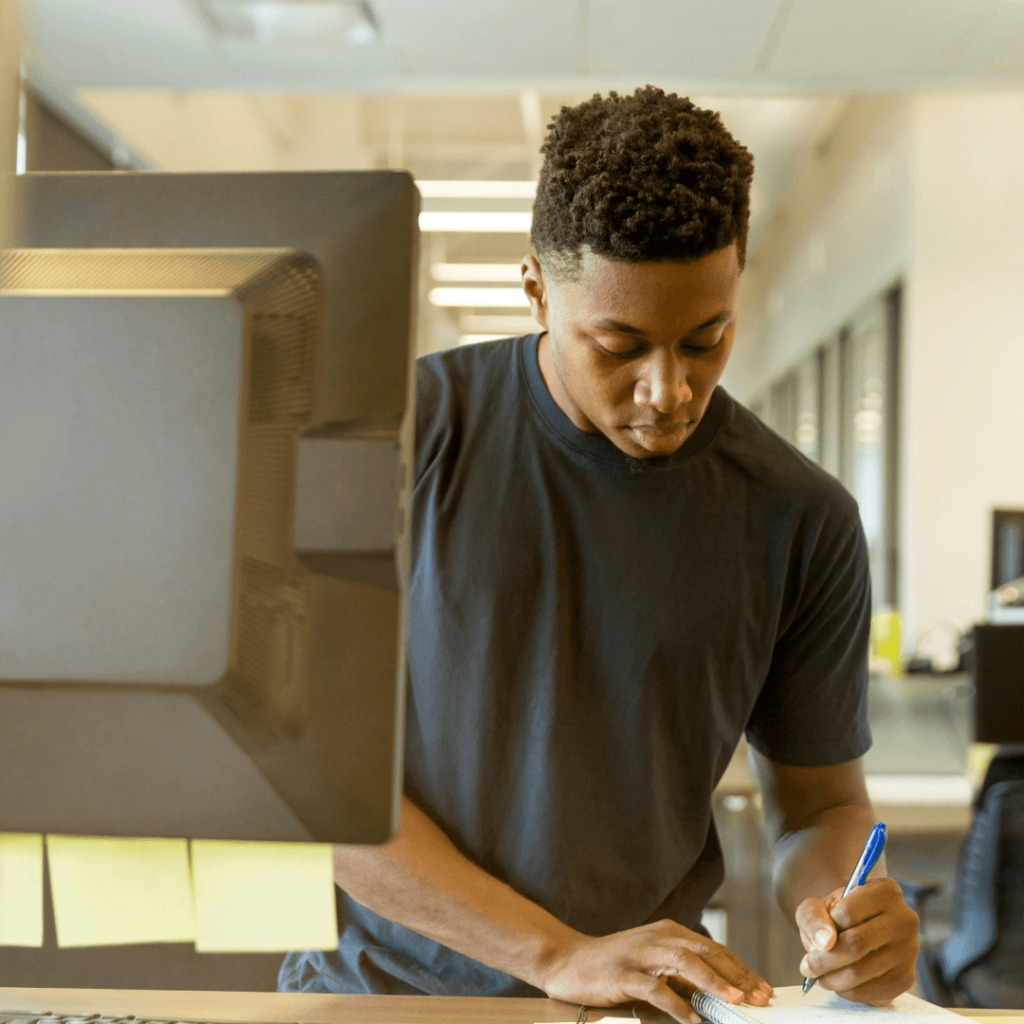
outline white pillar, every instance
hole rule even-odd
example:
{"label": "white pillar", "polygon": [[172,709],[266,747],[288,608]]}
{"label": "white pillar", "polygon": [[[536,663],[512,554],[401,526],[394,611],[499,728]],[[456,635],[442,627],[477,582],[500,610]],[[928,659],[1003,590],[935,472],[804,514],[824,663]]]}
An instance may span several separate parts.
{"label": "white pillar", "polygon": [[0,0],[0,249],[10,244],[11,217],[10,194],[16,159],[17,145],[19,92],[20,86],[20,62],[18,0]]}

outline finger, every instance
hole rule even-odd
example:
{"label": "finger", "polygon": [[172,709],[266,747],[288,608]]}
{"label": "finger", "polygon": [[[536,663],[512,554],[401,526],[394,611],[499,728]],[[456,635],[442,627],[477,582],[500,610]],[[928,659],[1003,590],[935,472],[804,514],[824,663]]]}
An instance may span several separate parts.
{"label": "finger", "polygon": [[771,986],[747,967],[727,948],[709,939],[686,938],[672,942],[667,942],[659,949],[653,949],[647,963],[640,965],[650,974],[662,974],[667,967],[676,978],[703,989],[729,1002],[738,1003],[746,1000],[761,1005],[766,1004],[772,993]]}
{"label": "finger", "polygon": [[[662,935],[662,944],[666,946],[676,945],[688,950],[713,966],[716,971],[731,984],[741,989],[748,1000],[759,1005],[765,1005],[775,992],[767,981],[748,968],[731,950],[706,936],[682,928],[675,922],[664,920],[651,926]],[[649,966],[644,966],[649,973],[657,973],[657,969],[652,971]]]}
{"label": "finger", "polygon": [[836,942],[828,952],[820,952],[815,949],[809,950],[800,965],[801,973],[806,977],[816,977],[856,962],[869,953],[883,946],[894,939],[892,922],[882,916],[876,916],[861,924],[841,932]]}
{"label": "finger", "polygon": [[870,879],[864,885],[856,888],[848,895],[836,901],[830,911],[831,916],[840,930],[847,929],[878,915],[888,913],[905,906],[901,890],[896,882],[889,878]]}
{"label": "finger", "polygon": [[806,949],[828,950],[834,945],[837,935],[837,927],[829,913],[829,908],[826,900],[815,898],[807,898],[798,906],[795,917],[797,925]]}
{"label": "finger", "polygon": [[636,972],[623,982],[623,991],[633,998],[645,1001],[656,1008],[668,1014],[676,1020],[688,1024],[700,1024],[702,1018],[693,1009],[688,1000],[676,992],[668,983],[667,978],[649,975],[641,972]]}
{"label": "finger", "polygon": [[750,969],[730,950],[721,946],[719,952],[707,960],[723,978],[742,991],[746,1001],[754,1005],[766,1005],[775,992],[770,984]]}
{"label": "finger", "polygon": [[851,989],[844,990],[839,993],[845,998],[856,1002],[878,1006],[889,1006],[895,998],[909,990],[914,983],[916,972],[913,966],[902,965]]}
{"label": "finger", "polygon": [[887,946],[863,956],[855,963],[833,971],[826,972],[818,977],[817,983],[827,990],[839,993],[855,990],[891,972],[909,968],[912,971],[914,958],[906,956],[906,951]]}

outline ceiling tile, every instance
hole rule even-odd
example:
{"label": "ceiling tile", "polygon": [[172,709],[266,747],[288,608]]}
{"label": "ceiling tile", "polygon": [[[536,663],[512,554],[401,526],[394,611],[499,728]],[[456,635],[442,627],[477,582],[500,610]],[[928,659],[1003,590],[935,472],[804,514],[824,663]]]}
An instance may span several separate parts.
{"label": "ceiling tile", "polygon": [[216,40],[190,0],[26,0],[27,31],[34,50],[66,81],[78,87],[130,87],[196,90],[215,88],[295,90],[299,91],[356,89],[378,76],[398,77],[400,67],[395,53],[384,45],[351,47],[338,38],[282,41],[272,45]]}
{"label": "ceiling tile", "polygon": [[28,0],[24,4],[26,31],[33,49],[66,79],[77,85],[136,85],[159,84],[165,76],[177,81],[209,78],[211,70],[217,74],[216,54],[198,19],[180,2],[140,2],[133,0]]}
{"label": "ceiling tile", "polygon": [[1001,78],[1011,76],[1019,80],[1024,74],[1024,4],[1017,0],[998,0],[988,6],[984,16],[951,63],[949,69],[953,74]]}
{"label": "ceiling tile", "polygon": [[574,73],[578,43],[577,2],[568,0],[375,0],[374,8],[378,13],[384,39],[402,49],[409,74],[450,78],[465,76],[514,76],[527,82],[532,76],[547,77]]}
{"label": "ceiling tile", "polygon": [[590,0],[590,53],[594,72],[735,75],[752,72],[780,0],[718,0],[714,4],[703,0],[648,0],[641,6],[616,0]]}
{"label": "ceiling tile", "polygon": [[963,39],[978,16],[980,0],[795,0],[768,70],[772,78],[834,80],[851,79],[859,89],[884,88],[903,79],[935,78],[947,57]]}

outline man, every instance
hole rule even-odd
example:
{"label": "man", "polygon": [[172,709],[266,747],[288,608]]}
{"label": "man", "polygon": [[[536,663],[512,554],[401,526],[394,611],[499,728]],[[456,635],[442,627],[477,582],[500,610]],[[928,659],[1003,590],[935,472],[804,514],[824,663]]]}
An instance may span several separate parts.
{"label": "man", "polygon": [[892,881],[880,876],[838,900],[873,822],[858,759],[871,742],[866,722],[866,659],[870,602],[865,546],[855,503],[843,489],[716,386],[731,350],[747,227],[752,159],[712,113],[652,87],[563,109],[545,144],[532,235],[537,254],[523,261],[523,286],[543,333],[434,355],[419,362],[405,794],[401,835],[382,848],[336,848],[342,936],[337,954],[291,954],[281,971],[283,989],[551,996],[598,1007],[643,999],[683,1021],[697,1019],[685,997],[699,987],[734,1002],[766,1003],[772,989],[702,931],[700,914],[724,875],[711,812],[711,794],[744,731],[753,747],[773,849],[776,892],[808,950],[801,971],[854,1000],[886,1004],[913,982],[917,922]]}

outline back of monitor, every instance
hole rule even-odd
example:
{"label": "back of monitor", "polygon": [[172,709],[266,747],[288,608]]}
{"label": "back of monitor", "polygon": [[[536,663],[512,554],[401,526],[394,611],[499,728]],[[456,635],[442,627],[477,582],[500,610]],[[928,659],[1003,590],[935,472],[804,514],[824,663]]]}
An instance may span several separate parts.
{"label": "back of monitor", "polygon": [[[0,830],[352,842],[384,841],[396,827],[400,773],[404,616],[403,554],[411,417],[407,415],[416,197],[407,175],[41,175],[23,182],[23,247],[7,260],[7,302],[37,304],[35,317],[22,318],[21,352],[30,351],[32,331],[47,323],[50,351],[64,333],[83,359],[94,344],[103,381],[121,373],[120,384],[82,400],[99,418],[78,424],[88,436],[122,435],[125,448],[97,489],[125,519],[121,534],[104,521],[102,499],[79,503],[79,524],[91,519],[111,551],[136,545],[122,568],[133,570],[138,598],[117,587],[107,550],[74,583],[95,623],[104,586],[121,602],[121,612],[106,613],[106,642],[86,627],[48,662],[15,635],[0,688]],[[176,453],[156,415],[176,404],[186,434],[213,459],[179,459],[183,484],[171,479]],[[119,386],[134,397],[140,427],[134,432],[122,409],[96,410]],[[44,574],[64,602],[57,624],[76,617],[51,564]],[[139,352],[158,358],[161,371],[142,380]],[[226,456],[233,465],[227,487],[215,468]],[[192,309],[201,338],[180,332]],[[146,487],[138,480],[148,452],[155,457]],[[160,508],[160,484],[176,499]],[[30,437],[18,455],[31,467]],[[75,509],[75,493],[68,491],[63,514]],[[146,343],[125,350],[127,333]],[[33,560],[23,558],[22,592]],[[119,648],[117,627],[131,621]],[[188,345],[196,364],[190,387]],[[137,473],[117,474],[135,459]]]}

